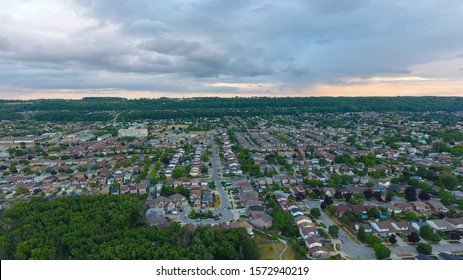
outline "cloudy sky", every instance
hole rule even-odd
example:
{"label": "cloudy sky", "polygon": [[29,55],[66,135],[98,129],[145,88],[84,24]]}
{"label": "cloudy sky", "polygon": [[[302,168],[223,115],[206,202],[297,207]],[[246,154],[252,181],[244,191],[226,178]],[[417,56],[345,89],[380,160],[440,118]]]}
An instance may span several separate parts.
{"label": "cloudy sky", "polygon": [[154,97],[223,96],[288,96],[441,95],[463,95],[463,0],[309,0],[303,1],[203,0],[199,1],[109,0],[0,0],[0,98],[17,99],[95,96]]}

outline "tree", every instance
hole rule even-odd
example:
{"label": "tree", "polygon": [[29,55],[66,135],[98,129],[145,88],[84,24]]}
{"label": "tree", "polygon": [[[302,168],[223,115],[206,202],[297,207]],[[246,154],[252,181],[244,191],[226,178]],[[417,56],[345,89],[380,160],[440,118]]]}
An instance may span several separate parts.
{"label": "tree", "polygon": [[370,189],[366,189],[363,193],[363,194],[367,200],[371,199],[373,196],[373,191]]}
{"label": "tree", "polygon": [[333,199],[329,196],[325,196],[324,201],[327,206],[332,204],[334,203]]}
{"label": "tree", "polygon": [[310,214],[316,219],[317,219],[321,216],[321,212],[319,208],[313,208],[310,210]]}
{"label": "tree", "polygon": [[406,219],[409,221],[418,221],[418,217],[416,213],[414,212],[408,212],[406,215]]}
{"label": "tree", "polygon": [[337,210],[336,206],[332,205],[330,205],[327,207],[327,211],[332,215],[335,214]]}
{"label": "tree", "polygon": [[326,210],[327,206],[325,202],[323,202],[320,204],[320,208],[323,210]]}
{"label": "tree", "polygon": [[339,231],[339,227],[335,225],[330,225],[332,226],[329,226],[328,230],[330,235],[334,238],[337,238],[338,236]]}
{"label": "tree", "polygon": [[421,242],[417,244],[416,248],[417,252],[421,253],[422,254],[430,255],[432,252],[432,247],[431,245],[426,243]]}
{"label": "tree", "polygon": [[367,212],[368,217],[378,219],[380,217],[381,213],[378,209],[374,207],[374,208],[369,209]]}
{"label": "tree", "polygon": [[427,225],[420,227],[420,236],[427,240],[436,241],[436,242],[441,240],[440,236],[434,232],[434,229]]}
{"label": "tree", "polygon": [[352,205],[356,205],[358,204],[358,200],[355,198],[354,197],[350,197],[347,201],[348,203]]}
{"label": "tree", "polygon": [[395,234],[391,234],[390,236],[389,234],[389,242],[392,244],[396,244],[397,242],[396,236]]}
{"label": "tree", "polygon": [[430,200],[430,196],[428,192],[424,190],[422,190],[419,194],[419,196],[417,196],[421,199],[420,200],[424,201],[428,201]]}
{"label": "tree", "polygon": [[174,178],[178,178],[182,177],[185,170],[185,168],[181,167],[177,167],[173,169],[171,177]]}
{"label": "tree", "polygon": [[386,245],[382,244],[375,244],[374,246],[374,250],[376,258],[380,260],[389,258],[391,253],[391,251]]}
{"label": "tree", "polygon": [[360,225],[357,233],[357,237],[360,241],[364,242],[366,239],[365,227],[362,225]]}
{"label": "tree", "polygon": [[408,237],[408,241],[414,243],[416,243],[420,241],[422,239],[418,236],[420,235],[416,232],[413,232],[409,234]]}
{"label": "tree", "polygon": [[371,235],[367,236],[365,240],[367,244],[372,245],[379,244],[381,243],[381,239],[378,237],[374,235]]}
{"label": "tree", "polygon": [[15,196],[23,195],[28,194],[30,193],[28,189],[26,187],[22,186],[18,186],[15,191]]}
{"label": "tree", "polygon": [[441,175],[440,175],[438,180],[436,184],[439,186],[443,187],[446,189],[450,190],[454,190],[459,183],[457,178],[455,176],[448,174],[443,174]]}
{"label": "tree", "polygon": [[408,202],[415,201],[417,200],[416,189],[413,187],[407,187],[405,190],[405,197]]}

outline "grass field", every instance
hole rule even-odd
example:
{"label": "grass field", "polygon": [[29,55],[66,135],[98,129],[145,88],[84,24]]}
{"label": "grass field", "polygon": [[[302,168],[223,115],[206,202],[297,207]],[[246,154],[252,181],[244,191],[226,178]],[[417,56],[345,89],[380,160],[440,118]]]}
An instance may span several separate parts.
{"label": "grass field", "polygon": [[260,241],[266,240],[270,240],[270,238],[266,236],[259,234],[255,234],[255,238],[258,244],[257,246],[259,250],[260,254],[260,260],[279,260],[279,255],[283,248],[284,248],[284,244],[282,242],[274,243],[260,243]]}
{"label": "grass field", "polygon": [[296,252],[294,250],[291,246],[288,246],[288,248],[283,256],[283,259],[286,260],[295,260],[296,258]]}

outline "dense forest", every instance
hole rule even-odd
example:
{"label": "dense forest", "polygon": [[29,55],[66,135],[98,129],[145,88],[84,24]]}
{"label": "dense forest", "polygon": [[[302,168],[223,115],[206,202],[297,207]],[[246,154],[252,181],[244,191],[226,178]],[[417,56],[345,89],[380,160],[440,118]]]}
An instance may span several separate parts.
{"label": "dense forest", "polygon": [[11,208],[5,211],[1,221],[0,252],[1,259],[160,259],[257,259],[259,256],[255,240],[249,238],[245,229],[241,228],[222,231],[215,230],[208,226],[202,226],[193,231],[177,223],[173,223],[170,227],[159,229],[151,226],[147,226],[144,220],[143,196],[117,196],[104,195],[100,196],[88,196],[66,197],[50,201],[44,198],[33,198],[30,202],[19,201]]}
{"label": "dense forest", "polygon": [[175,99],[169,98],[147,99],[135,99],[131,100],[120,98],[87,97],[80,100],[68,100],[56,99],[27,101],[11,100],[0,100],[0,115],[5,119],[17,119],[29,114],[37,120],[52,121],[108,121],[112,116],[111,112],[123,112],[120,116],[121,120],[156,119],[201,117],[218,117],[238,115],[242,116],[269,115],[293,115],[305,113],[325,113],[370,111],[433,112],[441,111],[448,112],[461,111],[463,107],[463,98],[451,97],[329,97],[283,98],[258,97],[248,98],[193,98]]}

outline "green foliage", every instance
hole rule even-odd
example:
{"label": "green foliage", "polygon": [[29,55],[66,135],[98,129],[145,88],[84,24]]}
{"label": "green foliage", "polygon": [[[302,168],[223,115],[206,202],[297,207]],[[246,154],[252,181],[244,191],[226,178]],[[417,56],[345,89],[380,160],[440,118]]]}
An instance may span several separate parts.
{"label": "green foliage", "polygon": [[336,206],[332,205],[328,205],[330,206],[327,206],[327,211],[332,215],[337,212]]}
{"label": "green foliage", "polygon": [[360,225],[357,233],[357,238],[361,241],[363,242],[366,241],[366,237],[365,228],[363,225]]}
{"label": "green foliage", "polygon": [[454,176],[449,174],[442,174],[441,176],[440,174],[438,181],[437,180],[437,185],[438,185],[445,188],[446,189],[450,190],[454,190],[459,183],[458,179]]}
{"label": "green foliage", "polygon": [[310,210],[310,214],[316,219],[317,219],[321,216],[321,212],[319,208],[313,208]]}
{"label": "green foliage", "polygon": [[185,167],[175,167],[172,172],[172,173],[171,177],[174,178],[179,178],[183,176],[186,171]]}
{"label": "green foliage", "polygon": [[160,195],[163,196],[167,197],[172,195],[175,194],[175,190],[173,186],[167,185],[163,185],[161,188],[161,190]]}
{"label": "green foliage", "polygon": [[381,243],[381,239],[378,237],[374,235],[370,235],[366,237],[365,242],[370,245],[380,244]]}
{"label": "green foliage", "polygon": [[282,211],[282,210],[278,208],[272,213],[273,221],[273,227],[280,229],[282,235],[290,237],[298,237],[299,233],[297,227],[295,227],[295,222],[293,217],[290,213],[286,211]]}
{"label": "green foliage", "polygon": [[367,213],[368,217],[378,219],[380,217],[381,213],[377,208],[372,208],[367,211]]}
{"label": "green foliage", "polygon": [[417,221],[419,220],[417,214],[414,212],[410,212],[406,213],[406,219],[409,221]]}
{"label": "green foliage", "polygon": [[444,142],[434,142],[433,145],[433,150],[436,152],[440,152],[438,153],[444,152],[448,152],[450,151],[450,147]]}
{"label": "green foliage", "polygon": [[386,245],[382,244],[375,244],[374,246],[374,250],[376,258],[380,260],[389,258],[391,253],[391,251]]}
{"label": "green foliage", "polygon": [[339,231],[339,227],[335,225],[332,225],[328,227],[328,231],[330,235],[334,238],[337,238],[338,236]]}
{"label": "green foliage", "polygon": [[421,253],[422,254],[430,255],[432,252],[432,246],[426,243],[421,242],[417,244],[416,248],[417,252]]}
{"label": "green foliage", "polygon": [[117,196],[103,195],[101,196],[82,196],[61,198],[53,201],[49,201],[45,199],[33,199],[29,203],[19,202],[4,212],[4,216],[1,221],[0,252],[2,259],[106,259],[110,260],[123,259],[258,259],[258,252],[255,241],[249,238],[245,229],[241,228],[222,231],[213,230],[210,226],[198,227],[194,233],[188,231],[186,227],[176,223],[167,228],[146,227],[144,219],[144,196]]}
{"label": "green foliage", "polygon": [[427,225],[425,225],[421,227],[419,232],[420,236],[427,240],[436,241],[436,242],[441,240],[440,236],[436,233],[435,234],[434,229]]}
{"label": "green foliage", "polygon": [[26,187],[22,186],[18,186],[16,189],[15,196],[25,195],[30,193],[28,189]]}

